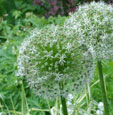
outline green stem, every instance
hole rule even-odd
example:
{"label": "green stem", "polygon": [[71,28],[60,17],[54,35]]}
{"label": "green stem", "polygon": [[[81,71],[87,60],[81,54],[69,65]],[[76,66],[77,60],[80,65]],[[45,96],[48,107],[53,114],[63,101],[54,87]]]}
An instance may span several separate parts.
{"label": "green stem", "polygon": [[65,98],[61,96],[62,109],[62,111],[64,115],[68,115],[66,102]]}
{"label": "green stem", "polygon": [[[62,109],[63,115],[68,115],[67,107],[66,103],[66,99],[62,96],[61,97]],[[60,90],[64,89],[63,88],[63,84],[60,84]]]}
{"label": "green stem", "polygon": [[106,94],[104,81],[103,77],[103,73],[101,61],[99,61],[97,62],[99,75],[100,82],[102,93],[104,106],[104,115],[109,115],[108,105],[107,100]]}

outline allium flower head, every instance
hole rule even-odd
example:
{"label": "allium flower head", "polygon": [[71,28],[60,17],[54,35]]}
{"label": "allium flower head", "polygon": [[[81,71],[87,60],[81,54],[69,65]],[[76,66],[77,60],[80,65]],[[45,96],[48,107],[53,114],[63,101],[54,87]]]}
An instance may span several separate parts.
{"label": "allium flower head", "polygon": [[66,22],[65,21],[64,28],[67,29],[68,36],[72,36],[74,37],[77,35],[79,39],[79,42],[82,43],[84,42],[87,46],[93,53],[95,58],[99,59],[97,60],[104,59],[109,59],[113,58],[113,7],[110,5],[106,4],[102,2],[92,2],[89,4],[84,4],[84,5],[79,7],[77,13],[76,11],[73,15],[72,13],[70,17]]}
{"label": "allium flower head", "polygon": [[93,67],[92,56],[91,54],[84,45],[80,46],[75,39],[70,38],[66,36],[65,35],[64,33],[65,29],[62,29],[64,28],[52,25],[46,27],[39,31],[38,30],[34,30],[30,37],[26,38],[22,44],[19,50],[18,63],[18,75],[21,76],[25,76],[29,86],[34,89],[37,94],[44,97],[48,97],[51,98],[60,95],[64,96],[68,95],[69,92],[76,90],[79,88],[91,78],[92,74]]}

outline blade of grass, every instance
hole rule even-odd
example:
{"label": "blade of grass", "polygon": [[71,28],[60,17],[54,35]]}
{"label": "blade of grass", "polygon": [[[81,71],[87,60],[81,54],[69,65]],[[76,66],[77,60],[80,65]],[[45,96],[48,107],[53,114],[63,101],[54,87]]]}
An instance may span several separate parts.
{"label": "blade of grass", "polygon": [[29,109],[32,111],[37,111],[48,112],[51,110],[47,109],[42,109],[34,108]]}
{"label": "blade of grass", "polygon": [[52,115],[51,112],[51,110],[49,102],[47,97],[46,96],[46,101],[49,109],[50,115]]}
{"label": "blade of grass", "polygon": [[[29,110],[29,106],[28,105],[26,96],[23,83],[22,84],[22,101],[23,99],[22,104],[22,110],[24,114],[27,113],[27,115],[30,115]],[[23,111],[23,109],[24,109],[24,110]]]}
{"label": "blade of grass", "polygon": [[10,113],[9,109],[6,104],[1,94],[0,97],[3,102],[5,107],[6,107],[8,114],[9,115],[10,115]]}
{"label": "blade of grass", "polygon": [[3,112],[3,108],[1,102],[0,103],[0,107],[2,112]]}
{"label": "blade of grass", "polygon": [[25,104],[25,100],[24,96],[25,98],[24,93],[24,87],[22,82],[22,96],[21,97],[22,103],[21,108],[22,106],[21,111],[22,109],[21,113],[22,115],[26,115],[26,108]]}
{"label": "blade of grass", "polygon": [[[78,102],[76,103],[80,103],[86,96],[86,92],[83,96],[79,96],[81,97],[77,100]],[[98,82],[99,84],[99,80],[98,80],[90,86],[90,88],[94,87]],[[87,91],[87,93],[88,93],[88,92]]]}
{"label": "blade of grass", "polygon": [[11,97],[10,101],[11,99],[12,106],[14,111],[14,115],[16,115],[16,114],[13,101]]}
{"label": "blade of grass", "polygon": [[18,115],[22,115],[21,112],[13,111],[14,110],[10,110],[9,109],[10,113],[14,113],[15,115],[20,114]]}
{"label": "blade of grass", "polygon": [[88,93],[87,87],[86,85],[85,90],[86,97],[87,107],[89,104],[89,99],[88,95],[87,91]]}

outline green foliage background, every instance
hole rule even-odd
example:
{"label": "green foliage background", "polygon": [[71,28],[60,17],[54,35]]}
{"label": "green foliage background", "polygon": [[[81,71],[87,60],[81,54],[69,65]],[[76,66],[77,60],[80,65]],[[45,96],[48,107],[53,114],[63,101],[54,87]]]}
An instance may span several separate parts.
{"label": "green foliage background", "polygon": [[[18,48],[21,43],[25,37],[29,35],[30,31],[36,28],[40,29],[49,24],[63,25],[64,21],[69,17],[62,17],[59,15],[56,17],[50,17],[47,19],[42,16],[45,12],[43,8],[34,6],[32,3],[34,1],[30,0],[10,0],[10,2],[6,0],[0,0],[0,112],[4,112],[4,115],[11,114],[11,115],[15,115],[18,113],[13,113],[14,111],[21,112],[25,115],[27,114],[29,108],[48,109],[48,102],[38,97],[34,94],[32,90],[27,87],[27,84],[24,78],[20,78],[16,76],[17,67],[16,65],[16,61],[18,53]],[[112,111],[113,105],[113,62],[108,61],[110,62],[103,61],[104,73],[105,78],[107,82],[106,81],[107,91],[107,95],[109,103],[110,111],[110,115],[113,115],[113,109]],[[91,90],[92,99],[98,101],[96,102],[102,101],[101,98],[100,84],[96,84]],[[49,113],[47,112],[30,111],[30,115],[49,115]],[[91,84],[95,83],[98,79],[98,73],[96,70],[94,77],[94,78]],[[49,103],[50,107],[54,106],[55,101],[54,103],[50,99]],[[85,98],[84,100],[85,104],[86,105]],[[86,107],[82,108],[86,109]],[[10,111],[12,110],[13,112]]]}
{"label": "green foliage background", "polygon": [[[8,114],[10,110],[21,111],[22,111],[22,101],[25,105],[24,104],[25,113],[22,114],[26,114],[27,110],[26,104],[27,106],[27,103],[29,107],[41,109],[39,108],[48,108],[47,103],[43,98],[41,99],[35,95],[34,94],[32,90],[28,88],[26,83],[24,79],[16,77],[16,73],[17,69],[16,65],[16,61],[18,53],[18,48],[21,43],[25,37],[26,37],[29,35],[30,31],[36,28],[40,29],[49,24],[55,23],[54,24],[62,25],[64,22],[66,18],[67,17],[56,16],[58,17],[49,17],[49,19],[48,20],[43,17],[40,17],[34,14],[32,13],[34,12],[29,12],[25,11],[25,15],[23,19],[22,15],[23,17],[23,12],[19,11],[15,9],[12,9],[12,18],[8,17],[1,16],[0,27],[0,87],[0,108],[1,113],[2,111],[7,113]],[[48,114],[48,112],[30,112],[30,114],[35,115],[45,115],[45,113]],[[27,96],[22,96],[23,94],[22,89],[22,85],[24,86],[25,94]],[[23,100],[26,97],[27,97],[27,101]],[[54,102],[50,102],[52,106]],[[12,20],[13,18],[14,22],[12,24]]]}

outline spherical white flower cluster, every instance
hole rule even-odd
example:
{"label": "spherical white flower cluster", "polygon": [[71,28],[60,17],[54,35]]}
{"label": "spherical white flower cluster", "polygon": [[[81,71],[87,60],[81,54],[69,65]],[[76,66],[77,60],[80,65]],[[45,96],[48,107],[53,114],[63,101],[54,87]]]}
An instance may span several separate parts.
{"label": "spherical white flower cluster", "polygon": [[68,31],[65,33],[69,33],[66,35],[74,37],[77,36],[80,43],[85,43],[87,46],[92,52],[95,58],[99,60],[104,59],[109,59],[113,58],[113,7],[110,5],[106,4],[103,2],[92,2],[89,4],[84,4],[84,5],[79,7],[77,12],[76,12],[73,14],[71,14],[70,18],[65,22],[64,27]]}
{"label": "spherical white flower cluster", "polygon": [[65,33],[65,29],[64,28],[53,25],[46,27],[39,31],[35,30],[30,37],[26,38],[24,42],[22,44],[19,50],[19,55],[17,60],[18,72],[18,76],[25,76],[29,86],[34,89],[37,94],[41,96],[46,97],[52,98],[59,95],[66,96],[67,96],[68,92],[71,91],[76,91],[85,83],[91,78],[93,69],[93,62],[91,53],[88,51],[86,46],[84,45],[79,45],[76,40],[75,38],[68,37],[63,33]]}

